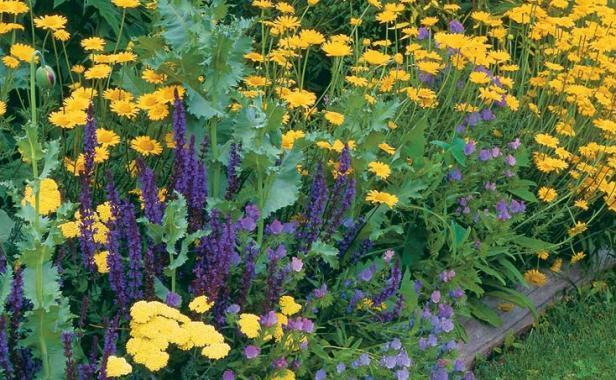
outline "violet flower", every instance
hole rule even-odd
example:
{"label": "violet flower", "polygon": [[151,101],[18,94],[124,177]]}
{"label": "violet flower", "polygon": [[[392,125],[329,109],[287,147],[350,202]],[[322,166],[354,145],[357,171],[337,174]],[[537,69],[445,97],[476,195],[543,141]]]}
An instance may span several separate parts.
{"label": "violet flower", "polygon": [[225,199],[229,200],[239,189],[240,184],[239,179],[239,175],[237,174],[237,170],[240,165],[240,156],[239,151],[241,148],[241,144],[232,143],[230,148],[229,157],[227,168],[227,177],[228,183],[227,188],[225,194]]}
{"label": "violet flower", "polygon": [[64,349],[65,363],[65,380],[76,380],[76,371],[72,345],[73,345],[74,334],[71,332],[63,332],[61,336],[63,344]]}
{"label": "violet flower", "polygon": [[143,298],[142,283],[143,285],[143,274],[142,249],[141,238],[138,225],[136,220],[134,206],[128,202],[122,203],[122,224],[126,238],[128,251],[128,278],[127,295],[131,303]]}
{"label": "violet flower", "polygon": [[316,171],[311,188],[309,200],[305,216],[306,222],[296,233],[296,237],[298,241],[298,251],[304,253],[308,252],[313,242],[317,240],[319,230],[323,222],[323,215],[327,203],[329,191],[326,184],[322,165],[319,164]]}
{"label": "violet flower", "polygon": [[2,372],[7,379],[11,378],[13,375],[13,366],[11,362],[9,348],[9,341],[6,329],[6,321],[5,317],[0,315],[0,367],[2,370]]}

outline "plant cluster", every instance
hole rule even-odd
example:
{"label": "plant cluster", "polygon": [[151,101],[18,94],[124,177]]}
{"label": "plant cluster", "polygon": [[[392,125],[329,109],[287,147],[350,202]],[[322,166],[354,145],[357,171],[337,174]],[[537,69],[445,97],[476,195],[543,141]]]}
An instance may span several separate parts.
{"label": "plant cluster", "polygon": [[[255,379],[333,378],[470,379],[474,377],[455,356],[463,333],[458,316],[473,317],[497,325],[500,318],[480,300],[485,294],[503,298],[502,309],[534,306],[514,288],[518,285],[544,286],[547,272],[578,263],[612,235],[616,208],[614,90],[614,10],[604,1],[533,1],[488,11],[439,2],[350,0],[337,5],[343,25],[321,24],[326,5],[314,0],[292,2],[259,0],[235,8],[221,0],[93,1],[92,5],[104,18],[98,33],[83,26],[71,29],[77,15],[59,13],[35,2],[1,0],[0,5],[0,129],[5,151],[0,158],[3,173],[0,220],[0,371],[5,378],[81,379],[125,377]],[[67,7],[72,1],[55,1],[53,8]]]}

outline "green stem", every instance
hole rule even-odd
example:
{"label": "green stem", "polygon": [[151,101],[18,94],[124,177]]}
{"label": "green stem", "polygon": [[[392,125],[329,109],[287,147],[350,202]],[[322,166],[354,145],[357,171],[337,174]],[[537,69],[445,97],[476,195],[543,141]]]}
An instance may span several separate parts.
{"label": "green stem", "polygon": [[[34,229],[38,231],[40,210],[40,183],[36,153],[37,139],[37,112],[36,95],[35,76],[36,56],[41,54],[37,51],[32,56],[30,62],[30,97],[31,119],[31,127],[34,133],[27,133],[29,143],[31,150],[32,173],[36,184],[33,189],[35,198],[35,208]],[[45,311],[42,307],[44,299],[44,279],[43,268],[44,256],[41,254],[35,268],[35,285],[39,308],[36,312],[39,322],[39,347],[43,369],[43,379],[51,379],[51,374],[46,339],[43,334],[45,319]]]}

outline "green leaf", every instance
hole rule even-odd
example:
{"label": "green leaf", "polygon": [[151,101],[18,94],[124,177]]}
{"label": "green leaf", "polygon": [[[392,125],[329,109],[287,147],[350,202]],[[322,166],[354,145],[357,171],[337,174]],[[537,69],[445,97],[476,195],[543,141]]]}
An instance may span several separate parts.
{"label": "green leaf", "polygon": [[449,147],[449,151],[457,162],[462,166],[465,167],[466,156],[464,154],[464,149],[465,143],[463,139],[459,138],[455,138],[453,142]]}
{"label": "green leaf", "polygon": [[154,277],[154,288],[155,294],[158,298],[164,302],[166,300],[167,296],[170,292],[170,290],[162,283],[158,277]]}
{"label": "green leaf", "polygon": [[537,251],[546,249],[550,249],[554,244],[540,240],[520,235],[517,235],[513,241],[516,245],[517,244],[522,247],[532,249],[530,250]]}
{"label": "green leaf", "polygon": [[177,256],[175,256],[167,267],[167,269],[171,271],[178,268],[185,263],[188,259],[187,255],[189,246],[199,239],[209,234],[208,232],[201,230],[195,232],[188,235],[184,238],[182,242],[180,251]]}
{"label": "green leaf", "polygon": [[17,138],[17,146],[19,151],[22,156],[22,160],[27,163],[32,163],[33,159],[37,162],[44,157],[44,153],[41,145],[38,140],[37,129],[30,124],[29,124],[24,127],[25,135]]}
{"label": "green leaf", "polygon": [[262,212],[262,218],[266,218],[271,214],[284,207],[294,204],[299,195],[299,189],[301,182],[301,177],[297,170],[297,166],[302,158],[302,153],[298,150],[292,150],[284,158],[277,173],[268,190],[267,195]]}
{"label": "green leaf", "polygon": [[420,160],[424,155],[427,142],[425,135],[425,131],[428,125],[427,120],[425,119],[420,119],[416,124],[405,136],[401,142],[401,146],[403,147],[405,155],[415,161]]}
{"label": "green leaf", "polygon": [[471,231],[471,227],[464,228],[452,219],[451,224],[453,236],[452,237],[452,245],[456,250],[463,245],[466,241],[470,235]]}
{"label": "green leaf", "polygon": [[337,248],[331,245],[322,242],[319,240],[312,244],[310,254],[318,256],[329,265],[334,269],[338,269],[338,260],[337,256],[339,252]]}
{"label": "green leaf", "polygon": [[475,299],[469,299],[469,304],[470,310],[472,315],[481,320],[486,322],[495,327],[500,327],[502,324],[502,320],[495,311],[480,301]]}
{"label": "green leaf", "polygon": [[107,23],[113,30],[115,34],[115,38],[119,36],[120,32],[121,15],[119,9],[113,5],[110,1],[106,0],[86,0],[85,6],[91,6],[97,9],[99,14]]}
{"label": "green leaf", "polygon": [[185,198],[180,194],[176,192],[175,194],[176,198],[168,203],[165,209],[162,221],[163,231],[163,236],[162,241],[166,243],[168,251],[175,253],[175,244],[186,235],[188,225],[187,218],[187,210]]}
{"label": "green leaf", "polygon": [[400,104],[399,101],[386,101],[388,102],[378,101],[374,108],[370,114],[368,128],[373,131],[388,131],[387,122],[395,116],[396,111],[399,107]]}
{"label": "green leaf", "polygon": [[32,267],[26,267],[23,272],[24,280],[24,295],[33,303],[33,309],[42,309],[48,312],[51,306],[57,304],[57,301],[61,298],[61,294],[59,284],[60,278],[56,268],[49,261],[43,263],[41,271],[42,273],[42,282],[40,285],[41,294],[37,292],[37,275],[36,270]]}
{"label": "green leaf", "polygon": [[[64,368],[65,364],[63,345],[61,337],[62,332],[71,330],[70,321],[71,315],[67,303],[61,303],[63,304],[51,306],[48,312],[39,309],[26,313],[26,320],[22,326],[29,331],[21,342],[24,346],[29,347],[36,358],[43,359],[43,354],[41,351],[41,343],[44,343],[45,350],[49,371],[46,378],[52,380],[65,378]],[[44,378],[43,369],[39,370],[39,378]]]}
{"label": "green leaf", "polygon": [[46,148],[44,154],[44,162],[43,169],[39,177],[41,178],[46,178],[50,176],[51,172],[57,168],[59,164],[58,158],[59,148],[59,140],[55,140],[46,144]]}
{"label": "green leaf", "polygon": [[506,301],[510,302],[523,308],[527,308],[530,310],[534,317],[538,316],[536,308],[532,301],[525,295],[515,290],[503,287],[499,287],[500,290],[495,290],[487,292],[486,295],[502,299]]}
{"label": "green leaf", "polygon": [[8,215],[4,210],[0,209],[0,227],[0,240],[0,244],[5,242],[9,240],[13,228],[15,223]]}
{"label": "green leaf", "polygon": [[163,31],[163,36],[168,44],[175,50],[179,50],[190,47],[193,36],[203,32],[203,27],[194,21],[197,16],[197,10],[188,0],[159,0],[157,3],[157,11],[160,16],[160,20],[157,24]]}
{"label": "green leaf", "polygon": [[401,316],[406,317],[411,316],[417,306],[418,300],[418,296],[415,290],[414,282],[411,277],[411,270],[406,270],[403,277],[401,281],[400,292],[404,297],[404,305],[401,311]]}
{"label": "green leaf", "polygon": [[535,195],[529,188],[536,186],[535,182],[528,180],[518,180],[509,184],[507,191],[512,194],[528,202],[535,203],[538,201]]}

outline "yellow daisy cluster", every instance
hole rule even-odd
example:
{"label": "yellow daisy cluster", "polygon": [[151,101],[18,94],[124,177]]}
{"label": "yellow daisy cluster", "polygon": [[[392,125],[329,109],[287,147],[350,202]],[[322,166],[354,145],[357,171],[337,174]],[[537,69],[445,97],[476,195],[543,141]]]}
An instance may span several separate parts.
{"label": "yellow daisy cluster", "polygon": [[[526,36],[535,48],[532,52],[539,66],[534,76],[527,81],[531,87],[524,102],[538,115],[547,114],[552,122],[546,125],[544,120],[537,120],[537,129],[546,131],[536,135],[537,148],[534,153],[533,160],[538,170],[551,176],[555,179],[566,173],[575,192],[572,202],[591,202],[602,197],[609,210],[616,212],[616,183],[613,178],[616,167],[616,121],[615,116],[616,103],[613,95],[616,90],[616,62],[612,53],[616,42],[616,31],[613,26],[616,19],[615,11],[606,0],[593,1],[542,1],[520,5],[506,12],[505,17],[513,23],[513,27],[529,30]],[[537,107],[539,98],[544,99],[541,109]]]}
{"label": "yellow daisy cluster", "polygon": [[131,307],[130,338],[126,344],[126,349],[136,363],[143,365],[151,371],[155,372],[165,367],[169,359],[168,348],[171,343],[181,350],[187,351],[193,348],[201,348],[201,354],[209,359],[216,360],[226,357],[230,350],[230,346],[224,342],[224,337],[212,325],[208,325],[200,321],[193,321],[177,310],[157,301],[139,301]]}

